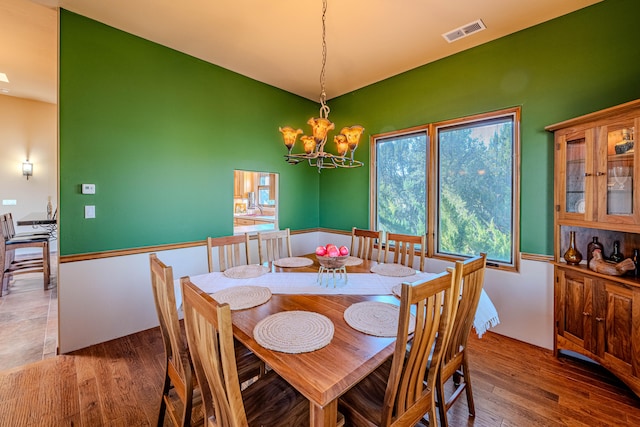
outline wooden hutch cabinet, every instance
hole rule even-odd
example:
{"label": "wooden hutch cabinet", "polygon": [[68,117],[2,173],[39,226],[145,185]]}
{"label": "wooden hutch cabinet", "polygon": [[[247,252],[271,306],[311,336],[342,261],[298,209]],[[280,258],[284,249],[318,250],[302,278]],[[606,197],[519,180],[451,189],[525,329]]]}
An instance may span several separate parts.
{"label": "wooden hutch cabinet", "polygon": [[[587,267],[587,246],[595,236],[604,247],[603,255],[606,259],[611,253],[614,241],[618,241],[624,258],[631,258],[634,249],[640,249],[640,187],[637,183],[640,176],[638,150],[634,146],[635,134],[640,128],[640,99],[550,126],[545,129],[554,132],[555,143],[554,196],[554,352],[569,350],[591,358],[615,374],[640,396],[640,279],[632,271],[620,276],[597,273]],[[584,258],[579,265],[568,265],[562,257],[569,246],[570,232],[575,232],[576,247]]]}

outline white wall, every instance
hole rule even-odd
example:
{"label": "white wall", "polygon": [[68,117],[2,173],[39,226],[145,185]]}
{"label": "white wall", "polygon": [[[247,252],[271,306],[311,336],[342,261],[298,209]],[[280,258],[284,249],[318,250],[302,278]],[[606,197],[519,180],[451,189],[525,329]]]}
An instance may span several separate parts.
{"label": "white wall", "polygon": [[[15,221],[32,212],[46,213],[47,199],[51,197],[53,208],[57,207],[57,105],[4,95],[0,95],[0,167],[0,214],[11,212]],[[33,165],[33,176],[27,180],[22,174],[22,163],[28,158]],[[2,200],[16,200],[16,205],[3,205]],[[31,231],[31,227],[16,227],[17,232]],[[51,251],[57,251],[57,241],[53,240],[51,244]]]}
{"label": "white wall", "polygon": [[[59,274],[59,346],[61,354],[156,326],[158,323],[151,290],[148,254],[141,254],[61,264]],[[501,323],[492,331],[526,342],[549,349],[553,346],[553,296],[552,267],[550,263],[522,260],[520,274],[490,269],[486,272],[485,289],[496,307]],[[186,275],[202,274],[207,272],[206,246],[156,252],[164,263],[173,267],[174,280]],[[350,246],[350,236],[319,232],[291,236],[293,255],[299,255],[313,252],[317,246],[329,243]],[[434,272],[443,271],[451,263],[435,260],[428,260],[426,270]],[[252,258],[257,261],[257,242],[252,241]]]}

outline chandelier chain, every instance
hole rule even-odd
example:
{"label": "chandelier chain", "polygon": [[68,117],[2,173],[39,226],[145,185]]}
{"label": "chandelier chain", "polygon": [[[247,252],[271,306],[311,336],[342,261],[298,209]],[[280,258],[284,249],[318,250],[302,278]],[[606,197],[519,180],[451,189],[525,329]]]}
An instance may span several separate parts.
{"label": "chandelier chain", "polygon": [[320,108],[320,117],[324,118],[328,118],[330,110],[326,103],[326,97],[325,84],[326,78],[325,73],[327,53],[326,36],[326,22],[327,0],[323,0],[322,23],[322,64],[320,76],[320,83],[321,87],[320,100],[321,107]]}

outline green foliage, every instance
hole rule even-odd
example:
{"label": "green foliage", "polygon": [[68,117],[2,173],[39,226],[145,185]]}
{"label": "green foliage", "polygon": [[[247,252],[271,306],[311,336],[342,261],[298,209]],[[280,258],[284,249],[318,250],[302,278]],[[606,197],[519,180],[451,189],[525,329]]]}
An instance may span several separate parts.
{"label": "green foliage", "polygon": [[426,163],[427,143],[425,133],[420,133],[378,143],[377,151],[378,163],[377,173],[378,191],[378,228],[382,230],[408,234],[420,235],[426,233]]}

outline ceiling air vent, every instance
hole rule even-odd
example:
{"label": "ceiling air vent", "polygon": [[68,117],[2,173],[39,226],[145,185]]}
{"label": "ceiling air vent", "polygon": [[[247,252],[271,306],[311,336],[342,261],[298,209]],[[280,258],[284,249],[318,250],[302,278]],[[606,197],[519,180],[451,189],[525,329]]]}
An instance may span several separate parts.
{"label": "ceiling air vent", "polygon": [[453,42],[457,40],[465,37],[482,30],[487,29],[483,22],[479,19],[442,35],[449,43]]}

